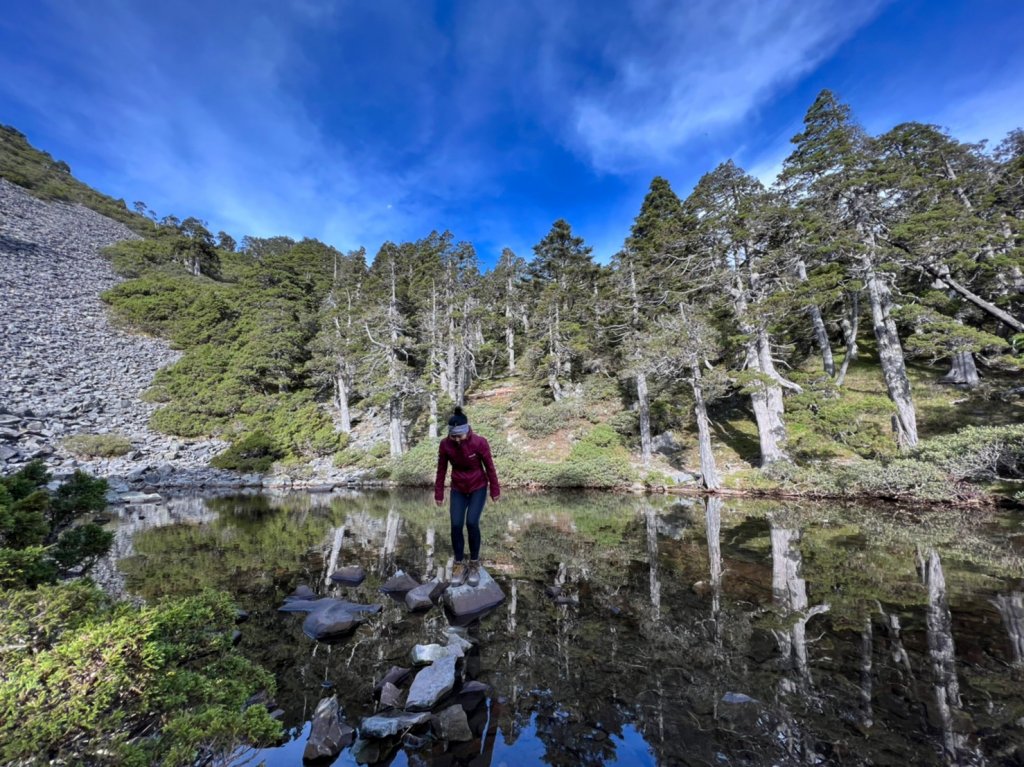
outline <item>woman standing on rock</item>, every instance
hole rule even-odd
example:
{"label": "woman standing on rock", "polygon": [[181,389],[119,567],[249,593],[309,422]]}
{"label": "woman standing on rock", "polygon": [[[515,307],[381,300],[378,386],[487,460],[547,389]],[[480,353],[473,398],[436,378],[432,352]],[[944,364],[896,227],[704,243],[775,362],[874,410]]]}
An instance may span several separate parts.
{"label": "woman standing on rock", "polygon": [[[435,486],[435,500],[437,507],[444,504],[444,486],[448,465],[452,466],[450,498],[451,538],[455,559],[451,584],[457,586],[466,583],[472,587],[479,584],[481,534],[479,524],[489,487],[491,500],[498,502],[500,495],[500,486],[487,439],[471,431],[467,418],[460,407],[456,407],[448,422],[448,436],[440,441]],[[463,525],[469,530],[470,561],[467,568],[465,560]]]}

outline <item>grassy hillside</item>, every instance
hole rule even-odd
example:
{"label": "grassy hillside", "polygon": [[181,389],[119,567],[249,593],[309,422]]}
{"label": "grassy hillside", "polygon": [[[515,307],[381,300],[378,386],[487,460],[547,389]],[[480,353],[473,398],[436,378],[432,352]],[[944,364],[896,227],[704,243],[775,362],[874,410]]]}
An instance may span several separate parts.
{"label": "grassy hillside", "polygon": [[124,200],[116,200],[99,192],[75,179],[67,163],[55,159],[49,154],[31,146],[24,135],[12,127],[0,125],[0,177],[28,190],[41,199],[75,202],[122,223],[143,236],[155,234],[156,226],[153,221],[128,209]]}

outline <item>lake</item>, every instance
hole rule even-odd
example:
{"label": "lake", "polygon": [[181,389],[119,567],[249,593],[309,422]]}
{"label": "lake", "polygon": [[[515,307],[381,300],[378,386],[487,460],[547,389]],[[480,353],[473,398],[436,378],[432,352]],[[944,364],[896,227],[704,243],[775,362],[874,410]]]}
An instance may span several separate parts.
{"label": "lake", "polygon": [[[484,510],[482,559],[507,596],[505,602],[467,627],[475,646],[463,661],[463,678],[488,684],[489,692],[467,712],[473,740],[459,743],[399,741],[379,753],[380,763],[395,765],[518,765],[1024,764],[1024,519],[975,509],[921,510],[905,507],[578,493],[511,494]],[[115,550],[97,576],[108,588],[149,599],[212,587],[230,592],[251,616],[241,627],[240,651],[274,673],[288,741],[277,747],[234,754],[230,764],[300,765],[313,709],[324,695],[337,694],[350,725],[374,713],[373,686],[392,665],[407,665],[411,646],[442,638],[450,620],[441,606],[416,615],[377,590],[398,568],[421,578],[450,558],[447,510],[435,508],[430,492],[355,492],[172,499],[165,505],[118,511]],[[279,613],[276,608],[300,584],[357,602],[379,602],[384,610],[337,644],[317,644],[302,633],[302,615]],[[362,565],[368,578],[356,588],[328,584],[332,557],[338,566]],[[351,748],[333,764],[357,764]],[[557,584],[561,604],[548,594]]]}

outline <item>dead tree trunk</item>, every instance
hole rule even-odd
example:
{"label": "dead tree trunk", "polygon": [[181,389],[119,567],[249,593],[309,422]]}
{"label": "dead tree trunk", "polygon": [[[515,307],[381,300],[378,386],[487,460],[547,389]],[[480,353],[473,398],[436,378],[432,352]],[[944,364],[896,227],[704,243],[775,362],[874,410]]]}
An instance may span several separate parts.
{"label": "dead tree trunk", "polygon": [[[817,304],[813,303],[807,308],[812,324],[815,340],[822,358],[824,371],[831,377],[836,378],[836,368],[827,331],[820,308]],[[802,259],[797,261],[797,275],[801,282],[808,282],[806,267]]]}
{"label": "dead tree trunk", "polygon": [[858,292],[848,292],[847,299],[849,309],[848,316],[843,319],[842,325],[846,346],[844,359],[836,379],[836,387],[842,387],[849,368],[850,363],[857,360],[859,353],[857,342],[857,338],[859,327],[860,303],[860,297]]}
{"label": "dead tree trunk", "polygon": [[971,389],[975,388],[980,384],[980,380],[973,353],[969,351],[956,352],[952,357],[950,370],[943,377],[939,379],[939,383],[959,385]]}
{"label": "dead tree trunk", "polygon": [[865,256],[862,260],[865,284],[869,298],[879,357],[889,397],[896,409],[895,423],[900,447],[914,447],[918,441],[916,414],[909,378],[907,374],[904,355],[895,323],[891,316],[892,303],[889,287],[876,273],[870,256]]}
{"label": "dead tree trunk", "polygon": [[650,405],[646,373],[641,371],[636,374],[636,378],[641,444],[641,454],[642,462],[645,467],[650,464],[653,452],[650,417]]}
{"label": "dead tree trunk", "polygon": [[701,381],[701,371],[698,363],[694,361],[690,368],[692,373],[691,386],[694,397],[694,410],[698,431],[698,441],[702,482],[705,488],[710,491],[718,491],[721,487],[721,481],[718,475],[711,440],[710,426],[705,403]]}

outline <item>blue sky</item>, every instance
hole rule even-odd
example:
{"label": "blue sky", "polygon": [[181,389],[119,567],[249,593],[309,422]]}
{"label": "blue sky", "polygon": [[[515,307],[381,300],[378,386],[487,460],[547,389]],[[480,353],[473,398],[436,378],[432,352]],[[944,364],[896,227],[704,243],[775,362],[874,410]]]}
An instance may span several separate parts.
{"label": "blue sky", "polygon": [[126,0],[5,0],[0,18],[0,121],[22,130],[35,145],[68,162],[77,176],[112,196],[145,201],[159,214],[195,215],[232,234],[314,236],[343,249],[414,239],[443,228],[475,244],[483,264],[491,264],[506,245],[525,257],[558,217],[567,218],[604,262],[621,246],[653,175],[664,175],[683,198],[702,174],[728,158],[764,179],[773,178],[808,105],[822,87],[836,91],[870,132],[880,132],[906,119],[940,124],[962,139],[999,141],[1009,129],[1024,125],[1024,4],[1016,0],[761,0],[638,0],[616,3],[576,0],[430,2],[426,0],[339,2],[322,0],[143,3]]}

